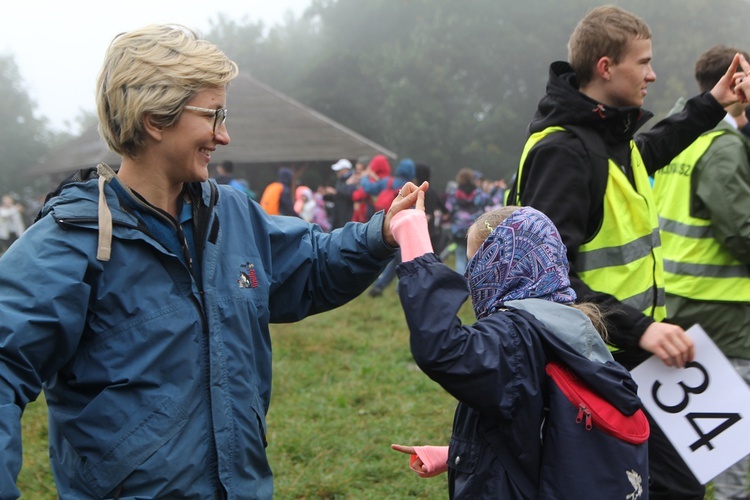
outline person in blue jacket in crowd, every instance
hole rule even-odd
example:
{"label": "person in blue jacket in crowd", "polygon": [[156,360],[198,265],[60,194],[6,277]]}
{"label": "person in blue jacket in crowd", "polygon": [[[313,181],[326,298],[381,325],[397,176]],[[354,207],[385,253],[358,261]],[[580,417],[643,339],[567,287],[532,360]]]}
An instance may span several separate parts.
{"label": "person in blue jacket in crowd", "polygon": [[[383,291],[396,277],[396,267],[401,261],[399,252],[397,251],[393,258],[373,284],[368,293],[372,297],[377,297],[382,295]],[[403,158],[397,165],[393,178],[392,187],[395,189],[400,189],[409,182],[414,181],[416,176],[416,163],[410,158]],[[371,181],[368,176],[364,176],[362,180],[363,189],[369,194],[376,195],[383,189],[387,188],[388,177],[383,178],[375,182]]]}
{"label": "person in blue jacket in crowd", "polygon": [[[622,366],[615,363],[603,339],[607,331],[599,308],[592,304],[575,304],[576,294],[570,286],[566,250],[554,225],[544,214],[530,207],[508,206],[480,215],[470,228],[467,241],[468,264],[465,277],[440,262],[431,245],[423,206],[424,195],[419,192],[416,209],[401,212],[391,220],[391,229],[401,248],[403,263],[397,268],[400,298],[410,333],[411,352],[420,369],[458,400],[449,447],[392,445],[395,450],[412,455],[411,468],[425,478],[447,471],[450,498],[493,498],[512,499],[533,498],[548,485],[566,478],[541,476],[542,442],[540,435],[546,415],[547,387],[544,382],[545,367],[551,356],[560,356],[577,375],[590,384],[623,414],[632,415],[642,407],[634,381]],[[618,477],[604,464],[586,465],[592,483],[609,483],[625,497],[635,490],[624,469]],[[478,322],[463,325],[457,314],[469,296]],[[487,422],[496,423],[504,456],[499,459],[487,433]],[[535,492],[530,493],[516,471],[523,471]],[[639,429],[647,434],[648,424],[642,415]],[[570,498],[565,490],[554,498]],[[551,344],[546,340],[550,335],[559,340]],[[540,492],[538,498],[552,498]]]}
{"label": "person in blue jacket in crowd", "polygon": [[49,409],[50,460],[60,498],[273,498],[273,477],[266,455],[266,418],[271,396],[271,342],[268,323],[294,321],[340,306],[365,291],[396,251],[389,223],[394,213],[413,204],[416,196],[396,201],[387,212],[379,212],[367,223],[351,223],[329,235],[298,218],[268,215],[244,193],[208,180],[208,165],[215,150],[230,143],[227,125],[227,87],[238,72],[237,65],[215,46],[180,25],[153,25],[117,36],[107,50],[96,88],[100,133],[110,148],[123,157],[118,172],[104,164],[76,173],[50,195],[35,223],[0,260],[0,499],[19,497],[16,481],[21,467],[21,414],[43,389]]}

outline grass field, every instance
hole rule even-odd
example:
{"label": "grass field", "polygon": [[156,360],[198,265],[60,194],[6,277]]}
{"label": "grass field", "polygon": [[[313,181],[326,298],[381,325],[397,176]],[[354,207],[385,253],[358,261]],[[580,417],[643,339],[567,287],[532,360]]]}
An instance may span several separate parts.
{"label": "grass field", "polygon": [[[448,444],[455,401],[419,370],[410,354],[407,328],[393,283],[378,299],[364,295],[337,310],[309,318],[297,324],[272,325],[274,368],[273,395],[268,420],[269,459],[275,474],[276,499],[447,498],[447,475],[429,479],[420,478],[408,469],[408,456],[390,450],[390,444]],[[39,500],[57,498],[49,466],[47,445],[46,406],[42,398],[28,406],[23,416],[24,462],[18,484],[24,498]],[[464,321],[473,321],[472,309],[466,304]]]}

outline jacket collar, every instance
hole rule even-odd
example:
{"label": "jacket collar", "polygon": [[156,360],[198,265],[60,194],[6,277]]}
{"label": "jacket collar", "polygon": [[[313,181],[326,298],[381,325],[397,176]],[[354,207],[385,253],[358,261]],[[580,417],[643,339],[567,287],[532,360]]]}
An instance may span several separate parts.
{"label": "jacket collar", "polygon": [[578,81],[569,62],[557,61],[550,65],[546,94],[539,102],[537,111],[529,126],[529,133],[538,132],[552,126],[578,125],[595,127],[603,132],[606,142],[619,142],[632,139],[637,130],[653,117],[652,113],[640,107],[614,107],[599,103],[580,91]]}
{"label": "jacket collar", "polygon": [[[38,217],[39,218],[53,212],[58,220],[88,220],[97,219],[98,233],[97,260],[108,261],[111,255],[113,226],[117,223],[132,227],[139,227],[139,220],[122,206],[116,191],[137,200],[135,195],[117,176],[116,172],[107,163],[100,163],[96,168],[78,172],[62,182],[55,192],[50,194]],[[210,207],[218,201],[218,190],[208,182],[186,185],[185,192],[201,198],[204,206]],[[212,192],[216,194],[212,200]],[[116,187],[111,183],[117,183]]]}

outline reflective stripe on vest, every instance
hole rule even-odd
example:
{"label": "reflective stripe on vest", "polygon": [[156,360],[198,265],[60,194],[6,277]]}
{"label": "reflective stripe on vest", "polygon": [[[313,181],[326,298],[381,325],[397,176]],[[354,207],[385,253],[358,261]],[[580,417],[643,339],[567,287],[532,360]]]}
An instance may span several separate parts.
{"label": "reflective stripe on vest", "polygon": [[[657,215],[649,178],[637,147],[631,140],[631,163],[636,186],[635,188],[613,160],[608,161],[608,178],[603,201],[603,217],[601,227],[591,240],[581,245],[574,270],[581,280],[593,290],[612,295],[620,301],[659,321],[666,317],[664,290],[663,265]],[[534,145],[551,133],[563,131],[563,127],[550,127],[530,136],[523,150],[518,173],[517,186],[521,186],[524,163],[529,152]],[[516,195],[516,203],[520,205],[520,196]]]}
{"label": "reflective stripe on vest", "polygon": [[665,269],[665,281],[668,293],[696,300],[735,302],[750,302],[750,267],[735,259],[721,243],[715,239],[710,220],[691,216],[690,211],[692,187],[692,177],[695,167],[717,137],[729,132],[725,130],[714,130],[703,135],[656,174],[654,188],[662,234]]}

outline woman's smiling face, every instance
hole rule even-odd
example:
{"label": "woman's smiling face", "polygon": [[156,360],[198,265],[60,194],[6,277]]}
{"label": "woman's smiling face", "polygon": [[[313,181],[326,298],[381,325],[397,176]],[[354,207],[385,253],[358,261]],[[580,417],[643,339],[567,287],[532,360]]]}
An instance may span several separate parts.
{"label": "woman's smiling face", "polygon": [[[174,126],[164,129],[163,136],[163,141],[160,147],[164,167],[168,176],[175,182],[188,182],[205,181],[209,178],[208,166],[212,154],[219,145],[228,145],[230,141],[226,125],[221,120],[217,121],[215,131],[214,127],[215,115],[206,112],[189,109],[184,109]],[[197,93],[186,105],[214,110],[226,107],[226,88],[210,88]]]}

